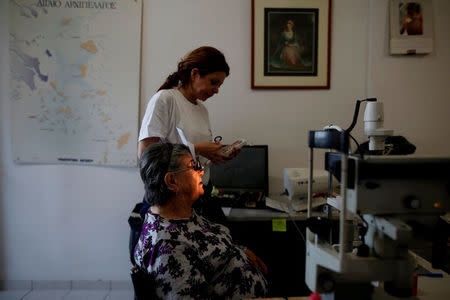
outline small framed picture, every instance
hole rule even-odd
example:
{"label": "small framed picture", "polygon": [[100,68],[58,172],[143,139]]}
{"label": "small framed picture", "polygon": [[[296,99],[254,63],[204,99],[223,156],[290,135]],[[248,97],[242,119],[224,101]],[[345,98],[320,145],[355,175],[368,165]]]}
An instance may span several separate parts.
{"label": "small framed picture", "polygon": [[390,54],[427,54],[433,52],[433,17],[431,0],[390,0]]}
{"label": "small framed picture", "polygon": [[282,1],[272,0],[252,0],[252,89],[329,89],[330,59],[330,32],[331,10],[331,0],[286,0]]}

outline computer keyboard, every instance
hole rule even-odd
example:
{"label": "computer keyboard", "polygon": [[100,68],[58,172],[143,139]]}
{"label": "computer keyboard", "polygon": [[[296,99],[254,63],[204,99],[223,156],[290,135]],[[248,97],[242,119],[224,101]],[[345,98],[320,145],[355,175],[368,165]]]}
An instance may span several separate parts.
{"label": "computer keyboard", "polygon": [[213,201],[216,201],[219,205],[223,207],[242,208],[265,208],[265,197],[263,192],[229,192],[223,193],[218,195],[212,196]]}

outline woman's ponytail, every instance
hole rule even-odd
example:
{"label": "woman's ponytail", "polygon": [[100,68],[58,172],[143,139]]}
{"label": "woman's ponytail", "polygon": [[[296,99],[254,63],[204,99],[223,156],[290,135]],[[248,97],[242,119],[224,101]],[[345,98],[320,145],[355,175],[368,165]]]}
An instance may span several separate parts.
{"label": "woman's ponytail", "polygon": [[178,86],[180,79],[178,72],[174,72],[168,76],[163,84],[157,91],[159,91],[165,89],[170,89]]}

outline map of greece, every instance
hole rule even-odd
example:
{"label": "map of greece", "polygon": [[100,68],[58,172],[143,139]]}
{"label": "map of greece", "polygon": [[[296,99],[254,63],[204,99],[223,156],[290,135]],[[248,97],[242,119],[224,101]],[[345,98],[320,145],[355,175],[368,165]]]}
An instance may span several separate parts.
{"label": "map of greece", "polygon": [[12,121],[13,152],[15,163],[53,163],[122,166],[134,167],[137,163],[137,144],[139,93],[141,0],[78,1],[22,0],[9,0],[10,33],[9,44],[10,68],[10,95],[12,111]]}

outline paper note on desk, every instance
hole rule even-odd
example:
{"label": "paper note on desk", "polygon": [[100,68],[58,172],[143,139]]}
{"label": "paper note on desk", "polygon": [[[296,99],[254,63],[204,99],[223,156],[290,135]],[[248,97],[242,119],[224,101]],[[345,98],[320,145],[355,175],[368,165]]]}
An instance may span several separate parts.
{"label": "paper note on desk", "polygon": [[292,210],[289,202],[285,202],[280,200],[275,200],[268,197],[265,198],[266,204],[266,206],[283,212],[290,213],[292,212]]}
{"label": "paper note on desk", "polygon": [[272,219],[272,231],[277,232],[286,232],[286,219],[284,218],[274,218],[276,219]]}

